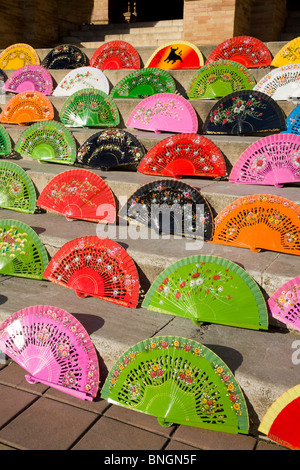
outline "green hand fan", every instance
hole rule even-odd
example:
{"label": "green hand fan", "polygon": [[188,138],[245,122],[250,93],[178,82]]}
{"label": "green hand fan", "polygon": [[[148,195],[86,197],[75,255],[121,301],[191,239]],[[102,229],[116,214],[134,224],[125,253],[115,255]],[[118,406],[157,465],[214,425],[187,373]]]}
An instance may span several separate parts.
{"label": "green hand fan", "polygon": [[0,124],[0,155],[6,155],[10,154],[12,150],[11,141],[10,137],[7,131],[4,127],[4,126]]}
{"label": "green hand fan", "polygon": [[48,263],[48,255],[43,245],[35,231],[25,224],[18,220],[0,220],[0,274],[37,279],[42,279],[44,271]]}
{"label": "green hand fan", "polygon": [[207,255],[195,255],[180,260],[171,265],[157,277],[145,297],[142,306],[150,310],[192,319],[194,323],[207,322],[257,330],[268,328],[268,316],[266,304],[261,291],[256,283],[249,274],[236,264],[224,258]]}
{"label": "green hand fan", "polygon": [[103,387],[101,397],[112,403],[156,417],[161,425],[180,424],[235,434],[239,433],[248,434],[249,426],[247,408],[243,394],[236,380],[227,365],[212,351],[198,342],[180,337],[170,336],[161,336],[144,340],[132,347],[123,354],[112,368]]}
{"label": "green hand fan", "polygon": [[44,121],[42,122],[34,123],[23,132],[20,137],[15,146],[15,151],[24,156],[28,156],[36,160],[64,164],[73,164],[76,158],[76,143],[74,138],[70,131],[62,124],[56,121]]}
{"label": "green hand fan", "polygon": [[34,213],[36,206],[36,194],[35,187],[25,171],[15,163],[4,161],[0,161],[0,207],[21,212],[30,213]]}
{"label": "green hand fan", "polygon": [[117,127],[120,121],[119,112],[112,98],[102,91],[95,89],[88,88],[77,91],[67,98],[63,105],[59,114],[60,119],[63,124],[69,127]]}
{"label": "green hand fan", "polygon": [[154,68],[145,68],[131,73],[125,77],[115,85],[111,92],[112,98],[140,98],[142,99],[158,93],[175,93],[176,89],[175,83],[173,77],[166,71]]}

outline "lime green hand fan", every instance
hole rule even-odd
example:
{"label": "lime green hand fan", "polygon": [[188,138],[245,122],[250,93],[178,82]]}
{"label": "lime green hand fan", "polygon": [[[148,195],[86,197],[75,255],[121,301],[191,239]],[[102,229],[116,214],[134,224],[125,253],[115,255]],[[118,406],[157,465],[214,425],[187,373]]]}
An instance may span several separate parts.
{"label": "lime green hand fan", "polygon": [[240,388],[232,373],[224,362],[212,351],[198,342],[180,337],[170,336],[161,336],[144,340],[132,347],[123,354],[112,368],[103,387],[101,397],[112,403],[156,417],[161,425],[181,424],[190,426],[235,434],[239,433],[247,434],[249,429],[248,413],[244,397]]}
{"label": "lime green hand fan", "polygon": [[158,276],[150,288],[143,302],[142,307],[159,312],[192,319],[195,324],[206,322],[258,330],[268,328],[268,316],[266,304],[261,291],[256,283],[247,272],[236,264],[224,258],[207,255],[195,255],[179,260],[170,266]]}
{"label": "lime green hand fan", "polygon": [[3,220],[0,220],[0,274],[36,279],[42,279],[44,271],[48,263],[48,255],[43,245],[35,231],[25,224],[16,220]]}
{"label": "lime green hand fan", "polygon": [[11,140],[9,135],[7,131],[4,127],[4,126],[0,124],[0,155],[8,155],[11,153],[12,149]]}
{"label": "lime green hand fan", "polygon": [[36,206],[36,193],[35,188],[31,180],[25,171],[21,167],[14,163],[6,161],[0,161],[0,207],[21,212],[30,213],[34,213]]}

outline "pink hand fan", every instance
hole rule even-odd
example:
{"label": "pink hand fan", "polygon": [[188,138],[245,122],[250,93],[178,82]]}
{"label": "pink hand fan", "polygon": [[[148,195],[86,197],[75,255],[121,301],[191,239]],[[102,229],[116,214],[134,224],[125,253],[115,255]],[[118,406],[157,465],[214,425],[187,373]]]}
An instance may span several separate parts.
{"label": "pink hand fan", "polygon": [[237,183],[251,184],[272,185],[280,188],[286,183],[295,183],[300,182],[300,135],[292,134],[282,133],[284,134],[275,134],[268,136],[262,138],[252,144],[243,152],[234,166],[230,175],[229,181]]}
{"label": "pink hand fan", "polygon": [[148,97],[141,101],[135,108],[127,120],[126,126],[130,127],[158,132],[165,131],[169,132],[190,133],[197,133],[198,129],[198,120],[197,115],[192,105],[186,99],[179,95],[171,93],[160,93]]}
{"label": "pink hand fan", "polygon": [[52,78],[49,72],[43,67],[39,65],[29,65],[18,69],[14,71],[5,83],[3,87],[4,91],[18,93],[28,91],[37,91],[42,93],[46,95],[51,95],[53,85]]}
{"label": "pink hand fan", "polygon": [[22,309],[5,320],[0,327],[0,349],[28,372],[25,377],[29,383],[34,384],[39,382],[81,399],[91,401],[97,394],[99,382],[99,369],[96,351],[88,334],[80,322],[67,312],[59,308],[45,305],[39,305]]}
{"label": "pink hand fan", "polygon": [[[80,219],[93,222],[112,223],[115,221],[116,213],[116,206],[114,197],[109,187],[101,177],[91,171],[83,169],[71,169],[63,172],[54,177],[46,186],[41,193],[37,203],[40,207],[52,212],[62,214],[68,219]],[[99,210],[102,206],[103,210]]]}
{"label": "pink hand fan", "polygon": [[290,280],[281,286],[269,299],[267,303],[268,308],[271,316],[295,330],[300,331],[300,276]]}

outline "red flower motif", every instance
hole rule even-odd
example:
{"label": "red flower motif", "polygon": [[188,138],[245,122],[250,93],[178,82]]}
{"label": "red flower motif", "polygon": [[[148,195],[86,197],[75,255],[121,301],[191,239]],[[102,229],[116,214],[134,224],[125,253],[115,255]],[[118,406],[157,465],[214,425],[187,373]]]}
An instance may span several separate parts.
{"label": "red flower motif", "polygon": [[183,380],[185,379],[185,374],[184,373],[180,373],[179,376],[180,379]]}
{"label": "red flower motif", "polygon": [[215,275],[214,277],[213,275],[213,280],[219,280],[220,278],[220,276],[219,275]]}
{"label": "red flower motif", "polygon": [[180,288],[184,288],[186,284],[185,280],[184,282],[183,280],[180,285]]}
{"label": "red flower motif", "polygon": [[158,292],[161,292],[163,290],[163,286],[161,284],[158,289]]}
{"label": "red flower motif", "polygon": [[194,277],[194,279],[199,277],[200,273],[198,272],[197,272],[193,274],[192,277],[193,279]]}
{"label": "red flower motif", "polygon": [[165,285],[169,282],[169,278],[166,278],[163,282],[164,286]]}
{"label": "red flower motif", "polygon": [[175,296],[177,300],[180,299],[181,295],[180,291],[179,293],[178,291]]}

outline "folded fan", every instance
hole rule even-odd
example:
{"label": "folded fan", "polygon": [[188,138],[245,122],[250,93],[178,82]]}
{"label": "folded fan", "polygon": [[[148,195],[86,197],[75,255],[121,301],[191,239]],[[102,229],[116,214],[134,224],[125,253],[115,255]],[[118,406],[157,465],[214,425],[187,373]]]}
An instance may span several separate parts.
{"label": "folded fan", "polygon": [[300,276],[299,276],[290,280],[285,283],[279,288],[274,293],[269,299],[267,303],[270,314],[272,317],[287,325],[289,327],[295,330],[300,331]]}
{"label": "folded fan", "polygon": [[113,41],[109,41],[100,46],[94,53],[91,58],[89,62],[90,66],[98,68],[102,70],[136,69],[140,69],[140,59],[139,55],[137,51],[132,45],[125,41],[119,40],[115,40]]}
{"label": "folded fan", "polygon": [[67,44],[63,44],[54,47],[45,57],[42,61],[41,64],[44,68],[49,69],[72,69],[88,65],[88,59],[85,53],[78,47],[73,45]]}
{"label": "folded fan", "polygon": [[271,97],[275,100],[290,100],[297,99],[300,95],[300,64],[292,64],[277,68],[272,70],[268,73],[255,85],[254,89],[264,93]]}
{"label": "folded fan", "polygon": [[5,49],[0,53],[0,69],[6,69],[13,70],[18,69],[24,66],[40,64],[40,60],[34,48],[27,44],[23,43],[18,43],[11,45]]}
{"label": "folded fan", "polygon": [[61,80],[53,92],[53,96],[69,96],[79,90],[87,88],[98,89],[102,91],[107,94],[109,94],[109,84],[108,80],[101,70],[88,66],[84,66],[72,70]]}
{"label": "folded fan", "polygon": [[37,91],[46,95],[51,95],[53,86],[52,78],[49,72],[43,67],[39,65],[35,64],[22,67],[14,71],[7,80],[3,86],[3,90],[10,92],[18,93],[26,91]]}
{"label": "folded fan", "polygon": [[57,307],[45,305],[38,305],[22,309],[16,312],[4,321],[0,326],[0,349],[18,364],[27,371],[25,378],[30,384],[41,383],[81,399],[92,401],[97,394],[99,383],[99,368],[96,350],[87,332],[79,321],[68,312]]}
{"label": "folded fan", "polygon": [[288,116],[286,120],[286,130],[281,132],[282,133],[300,134],[300,104],[293,109],[293,110]]}
{"label": "folded fan", "polygon": [[4,108],[0,115],[0,122],[14,124],[22,124],[42,121],[47,120],[52,120],[54,117],[54,111],[53,106],[49,99],[44,94],[37,91],[25,91],[19,93],[11,98]]}
{"label": "folded fan", "polygon": [[35,213],[36,203],[36,191],[33,183],[23,168],[13,162],[7,161],[0,161],[0,207],[20,212],[31,213]]}
{"label": "folded fan", "polygon": [[150,57],[145,66],[147,68],[157,68],[165,70],[178,69],[197,69],[204,65],[204,61],[203,56],[199,48],[190,42],[186,41],[180,41],[176,42],[172,41],[158,47]]}
{"label": "folded fan", "polygon": [[8,132],[5,128],[5,127],[0,124],[0,155],[8,155],[11,153],[12,149],[12,145],[9,133]]}
{"label": "folded fan", "polygon": [[277,53],[274,57],[271,63],[272,67],[279,67],[284,66],[290,64],[298,64],[300,60],[300,36],[293,39],[284,45]]}

